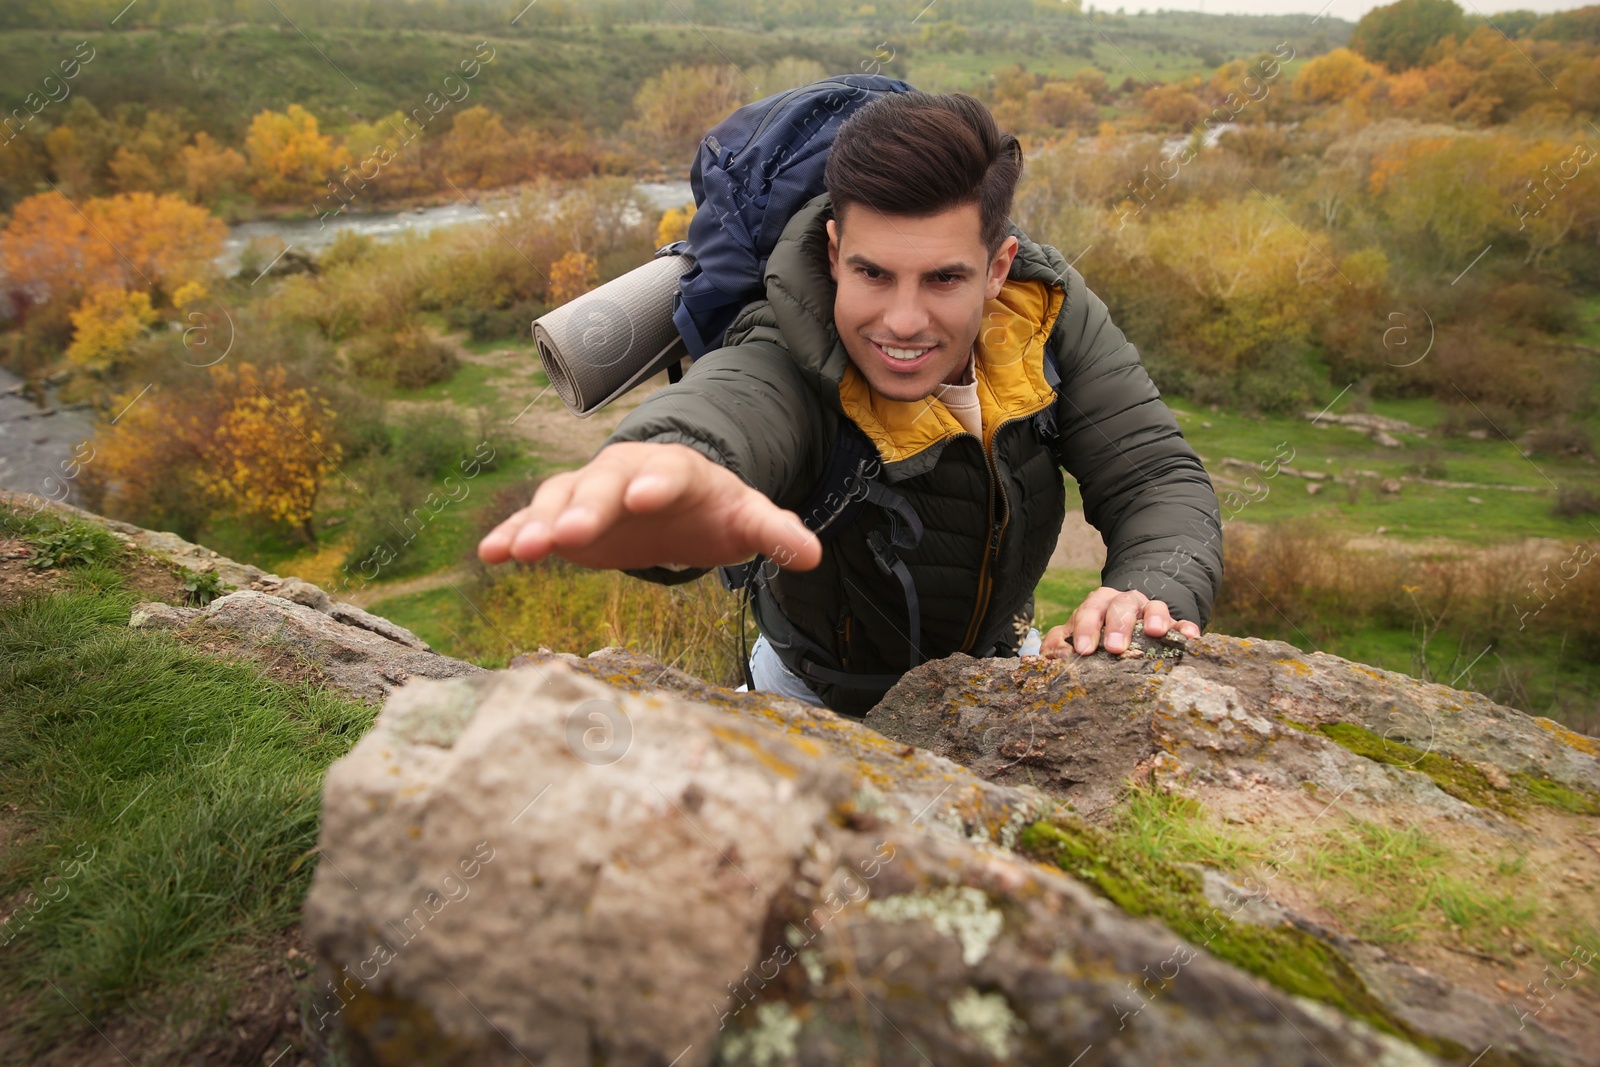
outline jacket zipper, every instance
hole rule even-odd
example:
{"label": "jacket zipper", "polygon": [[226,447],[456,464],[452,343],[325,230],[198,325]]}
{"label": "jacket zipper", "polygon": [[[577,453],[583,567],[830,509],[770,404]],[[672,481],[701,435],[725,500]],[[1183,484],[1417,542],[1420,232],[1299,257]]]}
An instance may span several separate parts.
{"label": "jacket zipper", "polygon": [[[997,466],[993,459],[990,445],[1014,418],[1005,420],[996,426],[988,442],[984,443],[984,452],[989,475],[988,517],[990,525],[990,536],[980,568],[978,595],[960,651],[969,653],[976,641],[992,594],[993,579],[990,563],[997,563],[999,547],[1009,520],[1009,504],[999,487]],[[1004,508],[1003,518],[995,523],[995,500],[997,493]]]}

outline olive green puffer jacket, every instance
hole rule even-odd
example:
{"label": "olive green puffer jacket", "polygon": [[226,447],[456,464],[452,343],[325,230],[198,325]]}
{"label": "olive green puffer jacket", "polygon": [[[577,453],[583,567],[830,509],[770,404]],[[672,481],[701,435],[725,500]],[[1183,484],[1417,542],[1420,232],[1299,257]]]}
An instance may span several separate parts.
{"label": "olive green puffer jacket", "polygon": [[[913,579],[920,613],[920,648],[912,655],[907,600],[901,580],[875,563],[867,539],[890,529],[889,513],[871,505],[824,547],[822,565],[811,571],[780,571],[770,585],[781,615],[834,671],[875,676],[859,687],[807,676],[808,685],[836,712],[863,715],[914,660],[951,654],[1014,655],[1032,620],[1033,591],[1055,547],[1065,514],[1063,468],[1079,482],[1086,519],[1100,531],[1109,549],[1101,583],[1168,603],[1174,617],[1206,625],[1222,576],[1220,508],[1211,480],[1105,305],[1054,247],[1035,243],[1013,225],[1020,246],[1000,295],[985,305],[975,369],[987,443],[966,431],[939,399],[897,402],[874,392],[851,362],[832,320],[835,286],[828,268],[826,222],[832,215],[830,196],[822,193],[791,218],[765,268],[767,299],[746,305],[726,334],[724,347],[696,360],[680,382],[655,392],[625,417],[606,442],[641,441],[684,443],[726,467],[781,506],[799,510],[822,477],[840,418],[850,418],[878,448],[883,483],[911,504],[926,529],[917,548],[898,551]],[[707,572],[658,567],[626,572],[670,585]],[[1058,359],[1059,401],[1045,369],[1047,337]],[[763,624],[763,632],[781,647],[782,627]]]}

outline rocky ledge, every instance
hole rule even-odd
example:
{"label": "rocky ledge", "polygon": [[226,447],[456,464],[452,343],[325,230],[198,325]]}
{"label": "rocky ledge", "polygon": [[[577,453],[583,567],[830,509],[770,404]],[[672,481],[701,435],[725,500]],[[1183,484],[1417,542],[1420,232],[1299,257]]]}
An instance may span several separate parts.
{"label": "rocky ledge", "polygon": [[1593,884],[1600,879],[1600,765],[1595,740],[1464,692],[1274,642],[1212,635],[1182,644],[1144,640],[1142,657],[934,661],[911,672],[862,723],[767,694],[730,693],[624,649],[525,656],[505,671],[409,682],[390,696],[375,727],[327,777],[321,855],[305,916],[326,970],[319,1025],[342,1027],[361,1063],[726,1064],[1457,1064],[1589,1064],[1600,1030],[1591,960],[1600,949]]}
{"label": "rocky ledge", "polygon": [[912,670],[862,722],[770,695],[728,692],[624,648],[579,657],[540,650],[494,673],[435,653],[408,631],[295,578],[280,578],[179,539],[17,494],[1,498],[98,522],[153,560],[217,574],[232,590],[201,609],[152,600],[134,607],[129,625],[168,628],[220,654],[288,659],[338,690],[384,704],[373,729],[327,775],[320,856],[304,918],[324,968],[315,1028],[340,1031],[357,1063],[690,1065],[1024,1064],[1589,1065],[1600,1042],[1600,741],[1469,693],[1277,642],[1212,634],[1195,641],[1136,639],[1137,655],[977,660],[957,655]]}

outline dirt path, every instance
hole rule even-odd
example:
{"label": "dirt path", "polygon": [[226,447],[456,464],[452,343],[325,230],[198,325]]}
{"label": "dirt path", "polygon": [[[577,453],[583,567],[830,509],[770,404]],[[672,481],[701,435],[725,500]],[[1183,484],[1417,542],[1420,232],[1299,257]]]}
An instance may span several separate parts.
{"label": "dirt path", "polygon": [[668,381],[664,371],[589,418],[578,418],[567,409],[554,390],[540,382],[541,362],[531,349],[508,347],[480,353],[466,349],[455,334],[435,334],[441,342],[452,347],[462,361],[497,371],[487,382],[497,393],[497,414],[539,459],[556,466],[579,465],[588,460],[627,413]]}
{"label": "dirt path", "polygon": [[340,594],[336,599],[364,608],[378,601],[392,597],[424,592],[446,587],[453,584],[458,586],[472,579],[474,572],[471,565],[464,564],[456,567],[408,579],[368,586]]}

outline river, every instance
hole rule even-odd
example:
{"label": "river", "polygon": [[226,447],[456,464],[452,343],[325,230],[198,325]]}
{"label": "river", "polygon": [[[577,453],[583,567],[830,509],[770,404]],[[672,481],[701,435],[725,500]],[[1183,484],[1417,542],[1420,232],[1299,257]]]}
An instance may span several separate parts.
{"label": "river", "polygon": [[0,367],[0,486],[76,503],[80,497],[74,478],[80,469],[75,462],[91,455],[86,444],[93,431],[93,423],[86,409],[61,409],[53,405],[39,406],[21,396],[22,379]]}
{"label": "river", "polygon": [[[477,204],[455,203],[403,211],[343,213],[321,222],[318,218],[250,221],[232,226],[218,265],[226,274],[237,272],[241,253],[253,239],[271,237],[281,239],[288,247],[315,254],[328,246],[342,232],[352,232],[385,240],[407,233],[426,233],[439,228],[509,218],[510,197],[487,194]],[[658,211],[694,202],[689,181],[635,183],[635,189],[644,194]],[[624,222],[638,221],[624,215]]]}

